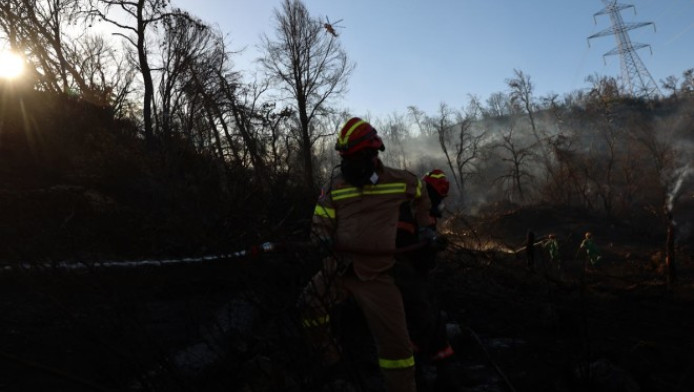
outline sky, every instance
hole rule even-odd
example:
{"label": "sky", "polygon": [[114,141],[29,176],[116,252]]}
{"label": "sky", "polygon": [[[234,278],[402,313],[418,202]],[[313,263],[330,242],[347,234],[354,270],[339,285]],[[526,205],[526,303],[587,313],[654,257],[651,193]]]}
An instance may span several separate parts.
{"label": "sky", "polygon": [[[593,16],[605,7],[601,0],[400,0],[396,1],[354,0],[303,0],[311,15],[345,27],[337,29],[340,43],[356,67],[349,80],[349,91],[339,102],[339,107],[349,109],[353,115],[380,117],[406,112],[408,106],[415,106],[433,116],[442,102],[453,108],[463,108],[472,94],[484,102],[492,93],[508,91],[505,81],[514,77],[514,70],[523,71],[535,86],[535,96],[540,97],[553,93],[561,96],[576,90],[588,88],[586,77],[593,74],[620,77],[619,56],[609,56],[603,59],[603,54],[616,46],[615,36],[606,36],[588,41],[586,37],[611,27],[608,15]],[[632,43],[649,44],[651,48],[640,49],[637,53],[657,84],[671,74],[680,78],[683,71],[694,66],[694,0],[624,0],[618,2],[636,6],[621,12],[625,23],[651,22],[655,25],[629,31]],[[260,69],[254,61],[261,55],[258,46],[263,33],[273,38],[274,11],[281,8],[282,0],[173,0],[173,4],[214,25],[226,34],[231,49],[244,51],[233,59],[237,70],[253,73]]]}

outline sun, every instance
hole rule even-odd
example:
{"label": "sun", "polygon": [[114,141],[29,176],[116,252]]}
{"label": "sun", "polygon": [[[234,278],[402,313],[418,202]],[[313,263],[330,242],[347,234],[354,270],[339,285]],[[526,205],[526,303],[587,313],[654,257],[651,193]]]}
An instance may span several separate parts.
{"label": "sun", "polygon": [[0,51],[0,78],[5,79],[13,79],[17,78],[23,74],[24,68],[24,62],[22,57],[10,51]]}

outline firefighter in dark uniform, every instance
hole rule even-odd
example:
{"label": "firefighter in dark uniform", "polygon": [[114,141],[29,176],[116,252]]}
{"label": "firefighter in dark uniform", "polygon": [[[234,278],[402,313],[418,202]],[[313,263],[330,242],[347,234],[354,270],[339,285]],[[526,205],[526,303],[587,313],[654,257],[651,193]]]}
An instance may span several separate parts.
{"label": "firefighter in dark uniform", "polygon": [[395,270],[396,281],[402,292],[408,326],[417,364],[434,364],[437,374],[435,389],[441,391],[455,391],[460,389],[460,384],[452,365],[455,359],[454,351],[447,338],[445,323],[429,290],[428,274],[435,265],[436,254],[446,247],[445,237],[436,233],[437,219],[442,217],[444,206],[443,200],[448,196],[449,183],[443,171],[435,169],[423,175],[422,181],[426,184],[427,193],[431,201],[430,220],[425,226],[418,225],[413,216],[410,203],[402,203],[396,244],[400,248],[409,247],[425,238],[430,241],[422,248],[415,251],[399,254]]}
{"label": "firefighter in dark uniform", "polygon": [[410,172],[384,166],[378,157],[378,152],[384,150],[384,144],[371,124],[359,118],[351,118],[341,129],[336,146],[341,156],[340,173],[333,176],[330,187],[318,201],[313,216],[312,235],[316,242],[333,244],[334,254],[325,260],[322,270],[318,272],[304,290],[299,304],[307,311],[302,324],[313,338],[314,344],[321,349],[326,366],[339,361],[339,348],[332,342],[329,326],[329,311],[333,306],[352,296],[361,309],[376,343],[378,360],[388,392],[416,392],[413,348],[410,343],[401,293],[394,281],[391,271],[395,263],[396,230],[401,203],[411,201],[415,221],[423,226],[429,223],[430,200],[421,180]]}

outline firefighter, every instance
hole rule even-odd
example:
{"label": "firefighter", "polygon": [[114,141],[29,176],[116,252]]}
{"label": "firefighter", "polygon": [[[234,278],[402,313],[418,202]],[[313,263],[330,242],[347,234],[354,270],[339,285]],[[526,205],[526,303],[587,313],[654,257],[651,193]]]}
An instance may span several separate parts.
{"label": "firefighter", "polygon": [[561,261],[559,251],[559,245],[557,240],[555,234],[549,234],[548,239],[544,242],[543,246],[548,252],[550,259],[551,264],[556,266],[557,271],[561,272]]}
{"label": "firefighter", "polygon": [[[436,366],[435,390],[454,391],[461,388],[453,364],[455,360],[454,351],[447,338],[445,323],[429,292],[428,274],[435,265],[436,254],[447,246],[444,236],[434,234],[435,241],[420,250],[399,254],[395,270],[396,283],[402,292],[408,326],[417,364],[417,383],[422,383],[420,371],[424,363]],[[444,199],[448,196],[449,183],[443,171],[435,169],[423,175],[422,181],[426,184],[427,193],[431,201],[430,220],[426,227],[420,228],[414,218],[410,202],[402,203],[396,243],[398,248],[411,246],[419,241],[418,231],[422,229],[436,232],[437,218],[441,218],[444,207]]]}
{"label": "firefighter", "polygon": [[348,120],[342,128],[335,147],[341,157],[340,172],[332,176],[330,187],[317,202],[312,221],[312,237],[315,242],[333,244],[334,253],[324,260],[323,268],[313,278],[303,291],[300,303],[306,309],[303,324],[322,353],[326,367],[339,362],[339,348],[330,337],[329,316],[331,307],[351,296],[362,310],[376,345],[379,366],[384,376],[386,390],[390,392],[416,391],[413,353],[407,328],[402,296],[390,272],[395,262],[394,252],[400,204],[411,199],[415,222],[424,226],[429,222],[430,201],[421,181],[410,172],[384,166],[378,157],[379,151],[384,151],[384,145],[373,126],[364,120],[355,117]]}
{"label": "firefighter", "polygon": [[591,266],[596,266],[601,259],[600,253],[594,241],[590,232],[586,232],[584,240],[580,243],[579,250],[584,248],[586,255],[586,266],[588,266],[588,262]]}

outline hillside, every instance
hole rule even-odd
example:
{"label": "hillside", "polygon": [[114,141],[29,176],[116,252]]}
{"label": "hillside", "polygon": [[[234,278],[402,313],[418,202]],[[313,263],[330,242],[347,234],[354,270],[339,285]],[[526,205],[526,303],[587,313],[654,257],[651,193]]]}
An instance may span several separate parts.
{"label": "hillside", "polygon": [[[0,234],[4,240],[0,249],[0,263],[8,265],[18,262],[172,257],[228,252],[270,234],[275,220],[286,219],[287,211],[304,211],[295,206],[303,195],[281,181],[272,184],[272,191],[292,195],[270,204],[267,195],[258,189],[258,183],[249,180],[244,168],[225,168],[184,140],[173,136],[151,146],[146,146],[135,120],[116,118],[112,110],[74,97],[35,91],[5,91],[0,83],[0,92],[4,97],[0,108]],[[275,208],[283,214],[274,214]]]}

